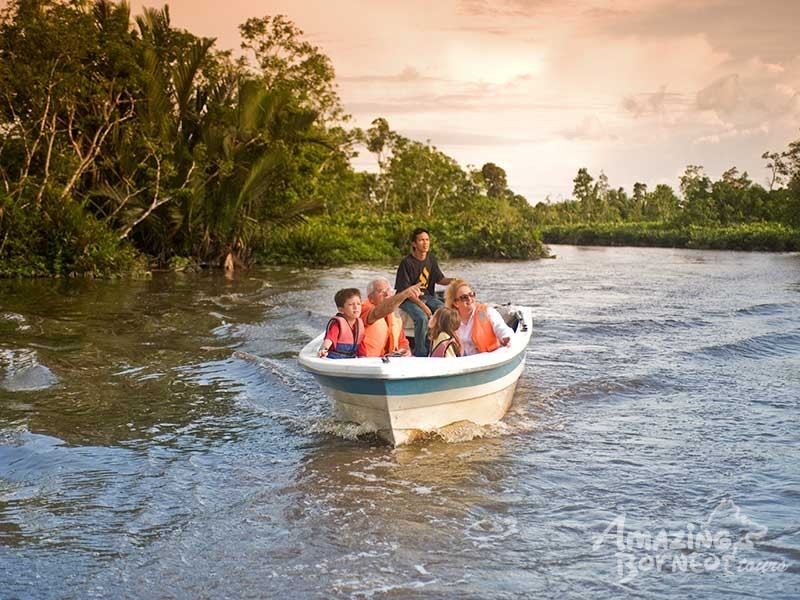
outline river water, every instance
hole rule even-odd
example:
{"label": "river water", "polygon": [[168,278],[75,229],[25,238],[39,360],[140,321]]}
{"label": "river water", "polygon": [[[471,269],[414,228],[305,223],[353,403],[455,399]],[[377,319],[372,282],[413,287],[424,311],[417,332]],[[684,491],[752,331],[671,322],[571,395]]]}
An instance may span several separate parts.
{"label": "river water", "polygon": [[556,259],[524,263],[443,262],[444,272],[471,280],[480,298],[531,305],[535,316],[534,333],[512,409],[502,424],[394,450],[353,426],[337,424],[316,383],[295,363],[298,350],[325,325],[336,288],[365,285],[370,276],[391,273],[390,266],[319,270],[263,268],[227,280],[218,273],[158,274],[146,281],[0,281],[0,598],[462,598],[597,597],[796,598],[800,592],[800,434],[800,255],[558,246]]}

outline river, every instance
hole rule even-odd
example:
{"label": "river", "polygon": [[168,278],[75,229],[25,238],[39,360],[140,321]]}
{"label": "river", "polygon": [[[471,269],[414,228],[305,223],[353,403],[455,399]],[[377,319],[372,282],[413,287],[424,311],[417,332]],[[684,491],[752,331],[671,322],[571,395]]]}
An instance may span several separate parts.
{"label": "river", "polygon": [[265,268],[239,273],[230,282],[218,273],[158,274],[144,281],[38,280],[0,281],[0,598],[460,598],[601,597],[796,598],[800,592],[800,255],[679,250],[553,246],[557,259],[523,263],[443,262],[444,272],[470,279],[480,299],[532,305],[534,332],[511,411],[502,423],[463,436],[393,449],[353,426],[336,423],[316,383],[296,365],[296,354],[334,312],[333,293],[392,270],[373,266],[319,270]]}

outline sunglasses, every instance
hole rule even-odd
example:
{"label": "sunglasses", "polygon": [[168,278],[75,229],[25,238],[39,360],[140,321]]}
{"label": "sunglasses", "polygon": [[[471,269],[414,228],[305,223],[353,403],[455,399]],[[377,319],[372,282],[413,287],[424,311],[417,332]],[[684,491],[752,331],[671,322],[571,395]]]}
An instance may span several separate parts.
{"label": "sunglasses", "polygon": [[469,299],[474,299],[477,295],[473,292],[468,292],[470,293],[463,294],[454,299],[457,301],[465,302]]}

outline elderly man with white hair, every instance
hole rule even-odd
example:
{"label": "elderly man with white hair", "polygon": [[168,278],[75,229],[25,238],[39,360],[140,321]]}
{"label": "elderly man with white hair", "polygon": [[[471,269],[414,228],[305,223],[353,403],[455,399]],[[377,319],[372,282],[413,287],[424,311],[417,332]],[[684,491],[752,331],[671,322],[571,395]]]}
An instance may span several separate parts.
{"label": "elderly man with white hair", "polygon": [[384,278],[376,278],[367,284],[367,298],[362,304],[361,318],[365,325],[364,339],[359,346],[358,355],[368,357],[378,357],[390,354],[408,357],[411,353],[409,342],[404,333],[401,318],[393,313],[401,303],[410,298],[417,298],[421,294],[420,285],[415,285],[395,294],[388,280]]}

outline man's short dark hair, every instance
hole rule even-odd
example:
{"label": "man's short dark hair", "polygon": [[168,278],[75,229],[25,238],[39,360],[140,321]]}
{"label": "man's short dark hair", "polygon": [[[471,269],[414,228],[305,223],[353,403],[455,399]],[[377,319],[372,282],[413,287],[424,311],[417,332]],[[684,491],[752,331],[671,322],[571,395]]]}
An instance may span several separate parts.
{"label": "man's short dark hair", "polygon": [[424,228],[418,227],[413,230],[410,236],[410,242],[412,243],[416,242],[417,237],[421,234],[424,233],[428,234],[430,237],[430,234],[428,230]]}
{"label": "man's short dark hair", "polygon": [[356,288],[347,288],[339,290],[334,297],[335,303],[337,308],[342,308],[347,301],[351,298],[355,296],[361,297],[360,290]]}

